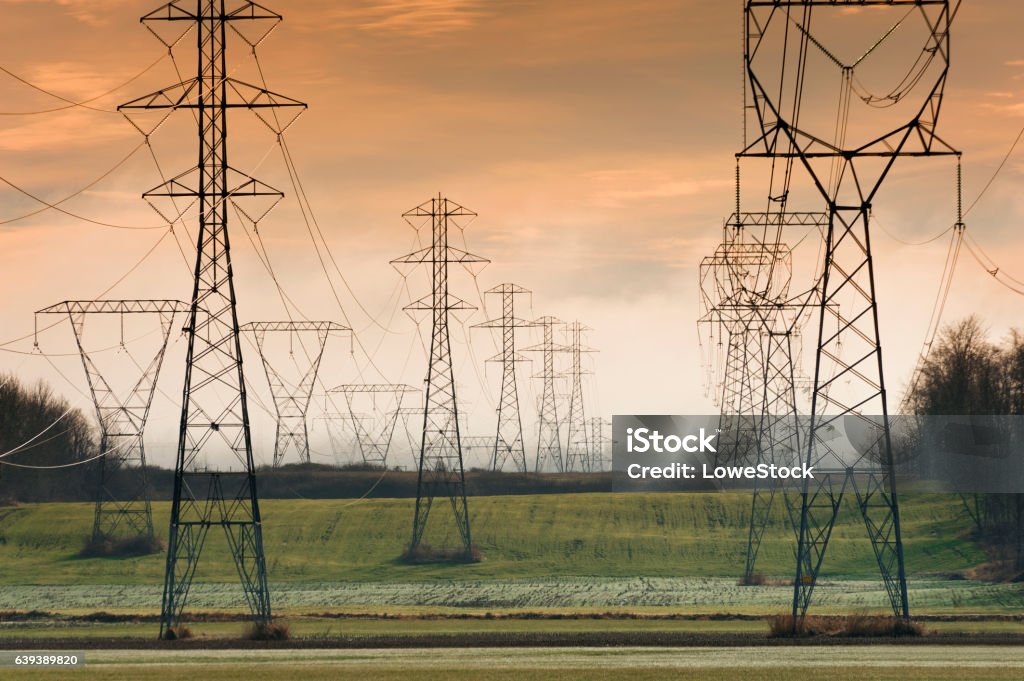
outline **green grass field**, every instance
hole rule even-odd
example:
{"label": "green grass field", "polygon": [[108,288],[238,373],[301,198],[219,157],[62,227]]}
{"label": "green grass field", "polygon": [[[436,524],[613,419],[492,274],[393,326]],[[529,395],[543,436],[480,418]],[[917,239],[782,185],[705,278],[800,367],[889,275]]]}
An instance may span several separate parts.
{"label": "green grass field", "polygon": [[371,650],[340,651],[328,650],[164,651],[106,651],[86,652],[86,667],[62,670],[0,669],[0,678],[40,681],[158,681],[191,681],[198,678],[222,681],[333,681],[342,680],[377,681],[466,681],[484,678],[500,681],[565,681],[570,679],[659,681],[676,679],[777,681],[821,679],[832,681],[938,681],[949,679],[980,681],[1018,680],[1024,676],[1024,659],[1019,648],[1000,646],[883,646],[861,647],[783,647],[664,649],[632,648],[600,649],[538,648],[515,649]]}
{"label": "green grass field", "polygon": [[[744,563],[748,494],[576,494],[471,498],[474,535],[486,558],[479,564],[407,566],[397,560],[407,538],[413,500],[272,500],[264,503],[265,539],[275,612],[294,617],[318,613],[456,614],[461,612],[676,613],[701,614],[725,613],[770,614],[784,610],[792,594],[789,586],[740,587],[735,583]],[[164,557],[82,559],[76,556],[91,528],[91,504],[43,504],[0,509],[0,610],[38,610],[75,614],[102,611],[147,614],[159,609]],[[949,578],[951,574],[985,561],[984,553],[964,537],[970,527],[955,496],[907,494],[901,506],[913,611],[935,614],[1015,614],[1024,610],[1024,584],[985,584]],[[817,612],[885,611],[887,603],[860,516],[847,508],[835,530],[815,602]],[[237,610],[242,606],[236,572],[216,527],[211,533],[189,602],[189,611]],[[790,576],[794,539],[781,504],[777,504],[761,553],[760,571],[783,578]],[[436,505],[433,519],[441,532],[450,515],[445,504]],[[156,504],[157,527],[166,527],[167,504]]]}
{"label": "green grass field", "polygon": [[[741,574],[749,513],[749,494],[574,494],[470,498],[473,538],[487,559],[475,565],[409,566],[396,562],[409,538],[413,500],[272,500],[263,502],[265,544],[270,575],[275,582],[415,582],[441,580],[533,579],[554,577],[735,577]],[[92,506],[87,504],[42,504],[0,510],[0,584],[160,584],[164,565],[161,555],[132,559],[80,559],[76,556],[91,528]],[[982,551],[962,538],[969,526],[956,497],[951,495],[906,496],[902,500],[903,532],[908,572],[917,576],[962,570],[985,560]],[[861,519],[848,508],[833,533],[825,570],[828,575],[847,578],[873,576],[877,570]],[[759,559],[759,570],[770,575],[789,576],[794,540],[781,503],[776,505]],[[212,529],[197,581],[232,582],[237,578],[218,530]],[[440,533],[450,529],[450,512],[444,503],[436,504],[429,526]],[[161,535],[166,533],[168,504],[155,504],[155,523]],[[446,538],[432,535],[427,539],[440,545]]]}

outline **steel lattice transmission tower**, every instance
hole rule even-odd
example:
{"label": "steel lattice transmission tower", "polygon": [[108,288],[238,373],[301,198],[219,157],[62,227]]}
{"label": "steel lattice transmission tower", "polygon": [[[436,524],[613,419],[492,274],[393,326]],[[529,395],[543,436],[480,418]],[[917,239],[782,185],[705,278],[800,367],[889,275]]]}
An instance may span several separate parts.
{"label": "steel lattice transmission tower", "polygon": [[469,456],[476,450],[485,450],[489,455],[493,454],[495,446],[495,436],[469,436],[463,435],[461,438],[463,451]]}
{"label": "steel lattice transmission tower", "polygon": [[[263,364],[274,402],[277,420],[273,466],[278,467],[290,451],[294,450],[301,463],[310,463],[310,459],[307,412],[329,336],[332,332],[351,331],[348,326],[328,321],[281,321],[277,322],[250,322],[240,327],[240,331],[247,331],[252,333]],[[294,342],[296,334],[315,334],[316,342],[312,352],[307,353],[308,366],[296,382],[289,382],[282,372],[274,368],[270,361],[266,342],[268,333],[279,334],[288,334],[289,355],[294,361]]]}
{"label": "steel lattice transmission tower", "polygon": [[610,438],[605,434],[607,429],[612,423],[600,417],[592,417],[587,420],[588,429],[588,441],[590,445],[590,449],[591,461],[588,469],[592,472],[600,472],[607,469],[608,459],[605,454],[606,450],[606,445],[610,442]]}
{"label": "steel lattice transmission tower", "polygon": [[[792,297],[790,286],[792,278],[792,254],[782,239],[785,227],[821,228],[827,225],[827,216],[820,213],[777,212],[765,213],[736,212],[727,221],[723,242],[717,247],[714,255],[703,259],[700,270],[702,314],[697,325],[707,327],[702,336],[711,346],[728,345],[719,394],[721,436],[718,457],[731,465],[753,466],[762,463],[792,465],[798,459],[801,446],[795,384],[797,346],[804,302],[801,296]],[[777,487],[776,483],[754,484],[743,583],[751,583],[761,542]],[[799,525],[799,513],[795,515],[794,528]]]}
{"label": "steel lattice transmission tower", "polygon": [[398,420],[402,425],[402,429],[406,437],[404,442],[409,445],[409,453],[413,467],[418,467],[419,457],[418,451],[421,444],[416,441],[416,435],[410,428],[410,422],[413,418],[422,416],[423,412],[423,407],[402,407],[396,411]]}
{"label": "steel lattice transmission tower", "polygon": [[[770,275],[774,254],[755,244],[746,243],[734,237],[735,229],[726,228],[724,239],[712,255],[704,258],[700,266],[701,314],[697,326],[706,328],[700,335],[702,343],[706,339],[712,350],[711,364],[712,375],[720,381],[709,388],[716,390],[715,399],[720,408],[719,436],[716,459],[740,465],[755,463],[759,456],[756,416],[760,411],[763,358],[757,312],[759,302],[754,293]],[[724,345],[724,359],[717,356]]]}
{"label": "steel lattice transmission tower", "polygon": [[[400,384],[344,384],[329,391],[343,394],[349,411],[348,416],[356,433],[356,441],[363,463],[372,466],[385,467],[404,398],[407,393],[415,393],[420,391],[412,386]],[[389,410],[378,410],[376,403],[373,417],[362,418],[356,411],[355,396],[360,394],[368,394],[375,398],[379,395],[390,395],[394,401],[394,408]],[[364,424],[370,422],[369,428]]]}
{"label": "steel lattice transmission tower", "polygon": [[[895,616],[910,618],[884,373],[869,222],[872,202],[898,157],[959,154],[935,134],[950,62],[951,0],[804,0],[800,2],[748,0],[745,5],[745,61],[748,98],[744,105],[756,115],[755,135],[738,156],[767,158],[804,167],[829,209],[823,259],[816,295],[818,327],[806,464],[815,466],[816,479],[804,481],[792,606],[794,628],[799,627],[807,611],[844,493],[853,488]],[[908,34],[921,37],[921,50],[902,81],[893,89],[875,94],[862,71],[872,68],[873,56]],[[849,37],[854,21],[876,22],[865,46],[844,59],[839,48],[818,32],[828,27]],[[840,81],[838,106],[823,113],[816,107],[835,87],[835,81],[818,86],[818,74],[831,72]],[[853,451],[837,452],[824,437],[840,426],[846,432]],[[842,13],[843,6],[890,8],[888,12]],[[770,196],[785,197],[790,191],[787,174],[781,193],[773,186]],[[879,69],[890,82],[894,66],[887,61]]]}
{"label": "steel lattice transmission tower", "polygon": [[423,298],[406,306],[406,310],[432,312],[432,329],[418,470],[417,496],[409,554],[413,554],[421,544],[434,498],[438,495],[449,498],[466,557],[472,554],[472,541],[465,485],[463,458],[449,332],[449,315],[454,311],[475,309],[472,305],[449,293],[449,264],[468,266],[489,263],[486,259],[449,244],[450,227],[460,227],[460,218],[474,218],[475,213],[440,195],[403,214],[407,222],[417,231],[429,222],[432,244],[395,260],[391,264],[431,264],[432,291]]}
{"label": "steel lattice transmission tower", "polygon": [[502,334],[502,352],[486,361],[502,363],[501,393],[497,413],[498,419],[491,460],[491,469],[497,471],[502,469],[510,457],[519,472],[528,472],[525,450],[515,369],[516,362],[526,361],[525,357],[516,352],[515,341],[515,329],[534,326],[532,322],[515,317],[515,299],[517,295],[529,295],[530,291],[513,283],[504,283],[487,290],[485,294],[500,295],[502,302],[502,317],[475,324],[473,328],[485,328],[500,329]]}
{"label": "steel lattice transmission tower", "polygon": [[342,460],[340,454],[347,449],[354,450],[359,446],[353,442],[353,447],[348,447],[344,439],[336,430],[332,424],[339,422],[348,422],[352,418],[350,414],[336,411],[326,411],[316,416],[314,421],[324,422],[328,438],[332,451],[335,463],[338,466],[342,465]]}
{"label": "steel lattice transmission tower", "polygon": [[560,326],[565,323],[552,316],[543,316],[533,321],[533,325],[542,329],[542,342],[523,349],[529,352],[540,352],[542,356],[541,372],[533,377],[542,379],[542,392],[538,407],[538,443],[535,464],[535,472],[541,472],[548,462],[552,462],[558,472],[565,472],[565,464],[562,454],[555,385],[558,374],[555,370],[554,359],[556,353],[566,351],[566,346],[554,342],[554,331],[556,326]]}
{"label": "steel lattice transmission tower", "polygon": [[[258,627],[271,621],[271,610],[252,447],[228,230],[228,205],[250,200],[256,205],[270,204],[264,211],[238,209],[259,219],[282,198],[282,193],[228,165],[228,110],[250,109],[278,136],[305,108],[305,104],[232,78],[225,69],[229,35],[238,35],[253,51],[282,17],[253,2],[234,0],[175,0],[142,17],[141,22],[159,38],[163,28],[183,27],[175,40],[162,42],[170,48],[192,29],[196,32],[197,76],[119,106],[130,122],[156,110],[166,116],[178,109],[193,110],[198,126],[198,165],[143,194],[147,200],[171,203],[171,225],[180,218],[175,201],[186,198],[197,205],[199,220],[193,290],[187,327],[187,357],[161,619],[161,637],[170,636],[180,620],[210,526],[219,525],[224,529],[250,611]],[[212,470],[214,462],[231,461],[227,469]],[[284,108],[294,114],[284,123],[278,108]]]}
{"label": "steel lattice transmission tower", "polygon": [[[87,301],[65,301],[40,310],[36,314],[66,314],[72,327],[100,427],[101,437],[100,450],[103,457],[100,461],[92,535],[93,540],[141,537],[152,539],[154,534],[144,442],[144,433],[175,315],[189,310],[188,304],[174,300],[91,300]],[[140,377],[126,390],[120,391],[114,388],[86,346],[84,340],[87,319],[97,315],[120,317],[121,344],[124,349],[124,315],[148,315],[157,317],[160,332],[156,349],[148,362],[141,364],[130,358]]]}
{"label": "steel lattice transmission tower", "polygon": [[583,345],[583,334],[592,329],[575,320],[567,326],[568,343],[566,351],[570,354],[571,361],[569,372],[571,386],[565,462],[565,471],[573,471],[578,469],[588,473],[591,469],[591,454],[588,444],[587,422],[585,415],[582,382],[582,375],[592,373],[583,369],[582,361],[583,353],[596,351]]}

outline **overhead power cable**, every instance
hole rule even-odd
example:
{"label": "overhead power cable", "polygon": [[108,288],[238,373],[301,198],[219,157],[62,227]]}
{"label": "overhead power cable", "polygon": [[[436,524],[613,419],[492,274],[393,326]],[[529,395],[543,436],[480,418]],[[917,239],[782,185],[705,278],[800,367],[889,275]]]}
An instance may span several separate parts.
{"label": "overhead power cable", "polygon": [[147,73],[170,55],[169,50],[137,74],[113,88],[84,100],[75,101],[38,85],[0,65],[0,71],[17,81],[37,91],[60,101],[65,102],[64,106],[28,111],[0,111],[0,116],[21,116],[45,114],[57,112],[75,108],[82,108],[98,112],[118,114],[117,109],[106,109],[99,107],[88,106],[89,104],[122,89]]}
{"label": "overhead power cable", "polygon": [[24,220],[50,210],[55,210],[73,218],[95,225],[117,229],[134,230],[152,230],[166,228],[166,225],[127,225],[110,223],[86,217],[61,208],[61,205],[89,190],[121,167],[137,153],[143,147],[149,143],[144,140],[118,161],[110,168],[78,190],[54,202],[47,201],[7,179],[0,175],[0,181],[22,194],[42,205],[44,207],[16,217],[0,220],[0,226]]}

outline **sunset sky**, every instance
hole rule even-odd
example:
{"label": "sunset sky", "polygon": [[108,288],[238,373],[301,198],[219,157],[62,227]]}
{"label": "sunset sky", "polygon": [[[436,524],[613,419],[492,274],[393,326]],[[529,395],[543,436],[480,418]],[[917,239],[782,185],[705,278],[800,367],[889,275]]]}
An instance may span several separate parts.
{"label": "sunset sky", "polygon": [[[697,266],[721,238],[721,222],[733,210],[735,153],[742,147],[741,0],[310,0],[266,3],[285,18],[258,51],[269,89],[308,103],[310,108],[288,131],[287,140],[309,202],[347,286],[327,258],[328,276],[359,339],[353,356],[347,339],[332,339],[322,378],[327,387],[356,379],[422,384],[426,359],[416,327],[398,308],[428,292],[425,277],[409,277],[408,288],[388,262],[416,246],[401,213],[440,192],[480,214],[464,231],[468,249],[493,261],[476,279],[453,273],[452,292],[468,300],[504,281],[533,290],[531,314],[581,321],[591,327],[587,415],[715,413],[704,392],[697,332]],[[136,0],[0,0],[5,19],[0,67],[44,89],[78,102],[116,88],[156,61],[140,78],[83,106],[26,116],[8,114],[64,107],[65,103],[0,73],[0,177],[47,201],[57,201],[89,185],[141,144],[142,137],[115,109],[118,104],[179,81],[174,62],[137,19],[158,4]],[[46,359],[32,354],[33,311],[64,299],[189,297],[193,246],[180,226],[172,236],[139,195],[162,180],[148,149],[140,147],[123,165],[60,207],[96,221],[147,229],[115,229],[51,211],[0,225],[0,268],[8,292],[0,300],[0,367],[29,379],[44,378],[75,402],[87,406],[85,378],[67,322],[39,334],[41,350],[62,356]],[[873,234],[887,380],[898,401],[920,350],[949,239],[911,247],[939,233],[955,220],[954,163],[947,159],[901,159],[874,206],[878,227]],[[953,63],[938,133],[964,152],[964,203],[973,203],[1024,126],[1024,14],[1015,0],[965,0],[953,29]],[[287,197],[258,228],[279,282],[307,318],[344,321],[316,253],[274,136],[244,111],[232,117],[231,164],[283,190]],[[975,241],[1008,273],[1024,281],[1021,180],[1024,149],[1017,149],[965,221]],[[492,434],[499,368],[482,363],[496,352],[495,338],[452,322],[457,375],[473,435]],[[977,312],[996,338],[1020,322],[1024,302],[963,253],[945,315],[947,322]],[[283,305],[242,224],[231,227],[241,321],[285,318]],[[174,333],[149,431],[152,461],[172,466],[185,345]],[[168,177],[194,165],[194,122],[181,111],[152,137],[153,150]],[[523,366],[520,381],[529,459],[536,448],[534,364]],[[7,185],[0,187],[0,222],[36,211],[40,205]],[[257,460],[270,461],[274,424],[263,407],[253,406]],[[235,78],[254,83],[261,77],[243,43],[234,40],[227,60]],[[246,367],[256,400],[269,407],[268,387],[250,345]],[[186,39],[175,57],[185,77],[192,75],[194,40]],[[819,257],[813,237],[795,251],[798,272]],[[329,457],[322,423],[313,425],[316,456]],[[117,342],[117,330],[91,338],[99,349]],[[751,186],[749,210],[761,208],[765,190]],[[111,367],[125,366],[117,348],[102,354]],[[487,318],[501,314],[496,300],[488,300]],[[464,319],[466,326],[486,319],[481,311]],[[527,330],[522,345],[540,340]]]}

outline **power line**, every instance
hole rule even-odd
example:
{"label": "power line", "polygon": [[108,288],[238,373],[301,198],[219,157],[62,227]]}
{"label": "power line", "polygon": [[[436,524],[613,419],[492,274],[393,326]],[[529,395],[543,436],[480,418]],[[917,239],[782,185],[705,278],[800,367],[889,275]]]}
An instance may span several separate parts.
{"label": "power line", "polygon": [[[128,270],[96,297],[102,298],[122,282],[147,260],[149,257],[171,232],[173,230],[167,229],[157,240]],[[0,351],[9,352],[19,352],[8,349],[7,346],[35,336],[41,331],[45,331],[62,322],[57,321],[33,332],[5,342],[0,343]]]}
{"label": "power line", "polygon": [[[80,195],[93,187],[121,167],[137,153],[148,142],[144,141],[134,148],[109,169],[80,189],[54,202],[47,202],[30,195],[29,196],[38,202],[42,203],[44,207],[16,217],[0,220],[0,226],[16,222],[35,216],[48,210],[55,209],[62,204]],[[148,226],[126,226],[105,224],[82,218],[78,218],[95,224],[122,229],[134,229],[138,230],[159,229],[164,225]],[[18,189],[22,193],[26,193],[22,190]]]}
{"label": "power line", "polygon": [[0,112],[0,116],[20,116],[46,114],[76,108],[83,108],[97,112],[118,114],[117,110],[87,106],[88,104],[111,94],[123,88],[132,83],[154,68],[171,54],[169,50],[148,66],[124,82],[109,90],[84,100],[75,101],[46,89],[24,78],[0,65],[0,71],[21,83],[50,97],[63,101],[67,105],[53,108],[18,112]]}

